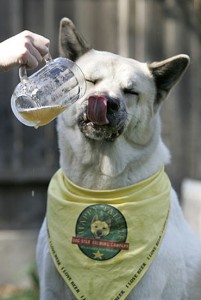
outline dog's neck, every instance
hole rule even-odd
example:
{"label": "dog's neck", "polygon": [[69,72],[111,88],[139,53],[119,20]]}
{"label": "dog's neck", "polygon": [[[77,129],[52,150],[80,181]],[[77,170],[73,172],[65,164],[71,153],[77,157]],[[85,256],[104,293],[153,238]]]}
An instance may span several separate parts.
{"label": "dog's neck", "polygon": [[109,142],[87,141],[80,131],[76,138],[72,136],[69,140],[70,132],[69,133],[67,143],[63,143],[67,136],[60,136],[60,142],[61,154],[60,163],[65,175],[74,183],[82,187],[90,189],[101,189],[99,190],[115,189],[133,184],[147,178],[152,175],[164,165],[169,162],[169,152],[161,140],[158,133],[156,135],[146,147],[134,147],[130,140],[127,140],[123,135],[117,138],[115,142]]}

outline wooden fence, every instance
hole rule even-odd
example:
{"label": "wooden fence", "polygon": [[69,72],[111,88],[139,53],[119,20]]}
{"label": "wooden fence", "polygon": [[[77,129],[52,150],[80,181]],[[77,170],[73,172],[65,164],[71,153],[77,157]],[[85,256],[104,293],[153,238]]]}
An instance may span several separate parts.
{"label": "wooden fence", "polygon": [[[62,17],[67,16],[72,19],[85,37],[96,49],[111,51],[143,61],[150,61],[163,59],[181,53],[189,54],[192,60],[191,65],[180,84],[175,88],[162,108],[163,136],[165,141],[172,153],[172,164],[167,169],[175,187],[179,192],[181,181],[186,177],[201,179],[201,160],[200,156],[201,150],[201,84],[199,73],[201,69],[200,35],[198,22],[193,4],[199,1],[162,0],[12,0],[0,0],[0,37],[1,41],[23,30],[28,29],[51,38],[51,51],[53,57],[58,56],[57,46],[59,22]],[[0,212],[0,228],[38,228],[44,214],[46,203],[46,190],[49,180],[54,172],[58,167],[58,156],[56,130],[54,122],[36,130],[20,124],[12,114],[10,106],[10,99],[14,88],[18,82],[18,71],[15,70],[0,74]]]}

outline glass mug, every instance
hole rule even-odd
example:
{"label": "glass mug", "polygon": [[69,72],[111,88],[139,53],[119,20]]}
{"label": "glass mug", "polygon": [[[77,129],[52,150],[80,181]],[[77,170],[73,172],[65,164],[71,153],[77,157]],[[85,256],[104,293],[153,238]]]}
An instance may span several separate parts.
{"label": "glass mug", "polygon": [[49,53],[45,60],[47,64],[28,78],[26,68],[24,65],[19,68],[19,72],[20,82],[15,89],[11,99],[11,107],[15,115],[20,122],[28,126],[33,126],[36,128],[48,124],[54,119],[70,105],[72,104],[84,95],[86,88],[86,82],[83,74],[79,67],[75,63],[68,59],[60,57],[52,59]]}

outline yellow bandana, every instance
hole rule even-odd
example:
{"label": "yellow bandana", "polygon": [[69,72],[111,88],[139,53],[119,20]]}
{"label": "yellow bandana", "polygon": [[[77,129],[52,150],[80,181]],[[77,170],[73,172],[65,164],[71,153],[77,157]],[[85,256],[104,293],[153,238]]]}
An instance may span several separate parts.
{"label": "yellow bandana", "polygon": [[151,177],[137,184],[115,190],[88,190],[75,185],[66,178],[61,169],[53,176],[48,191],[47,221],[50,252],[57,269],[72,291],[77,299],[82,300],[96,299],[97,300],[124,300],[146,272],[157,252],[165,230],[168,218],[170,202],[170,182],[163,168]]}

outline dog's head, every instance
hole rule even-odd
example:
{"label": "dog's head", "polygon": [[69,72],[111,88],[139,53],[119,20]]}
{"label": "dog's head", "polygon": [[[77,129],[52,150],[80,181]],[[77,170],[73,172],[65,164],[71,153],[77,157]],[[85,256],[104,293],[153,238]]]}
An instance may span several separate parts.
{"label": "dog's head", "polygon": [[[189,57],[186,55],[179,55],[160,62],[144,63],[107,52],[96,51],[87,44],[77,31],[73,23],[69,19],[65,18],[61,20],[59,46],[61,55],[75,61],[84,73],[87,83],[87,89],[85,95],[62,114],[59,118],[58,126],[61,154],[61,164],[63,168],[66,161],[78,160],[80,156],[85,167],[93,161],[93,157],[97,152],[104,153],[104,158],[98,158],[98,164],[103,161],[110,159],[110,166],[108,169],[108,163],[98,167],[105,174],[112,175],[121,173],[128,164],[134,161],[142,161],[154,152],[160,139],[160,121],[158,112],[161,104],[168,94],[171,89],[180,78],[186,69],[189,63]],[[121,147],[125,148],[125,154],[123,158],[118,158],[120,152],[122,157],[122,152]],[[93,145],[93,149],[89,149],[89,145]],[[121,160],[121,163],[117,163],[117,159]],[[116,159],[116,163],[112,157],[113,155]],[[117,153],[114,154],[114,146]]]}
{"label": "dog's head", "polygon": [[104,237],[108,235],[110,233],[111,221],[110,219],[106,220],[99,220],[98,216],[96,215],[95,215],[91,223],[91,231],[95,238],[99,239]]}

